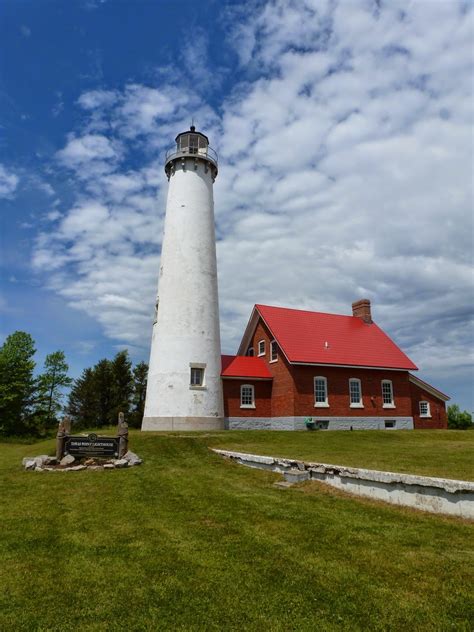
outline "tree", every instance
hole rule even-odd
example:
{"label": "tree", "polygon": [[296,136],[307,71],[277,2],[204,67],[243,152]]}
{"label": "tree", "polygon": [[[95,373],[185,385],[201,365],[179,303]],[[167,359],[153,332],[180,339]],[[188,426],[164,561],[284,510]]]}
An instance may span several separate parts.
{"label": "tree", "polygon": [[453,404],[448,406],[447,412],[448,414],[448,428],[453,429],[468,429],[473,428],[472,415],[467,411],[460,412],[460,408],[457,404]]}
{"label": "tree", "polygon": [[132,394],[134,385],[132,371],[132,364],[129,358],[127,350],[123,350],[116,354],[116,355],[110,364],[112,376],[112,381],[111,404],[109,413],[110,417],[110,423],[114,424],[117,420],[119,412],[123,412],[127,416],[129,413]]}
{"label": "tree", "polygon": [[91,368],[85,368],[80,377],[75,380],[69,395],[67,410],[73,421],[76,427],[93,427],[97,425],[99,416],[98,396],[96,388],[94,370]]}
{"label": "tree", "polygon": [[144,362],[140,362],[133,368],[133,375],[134,381],[132,399],[132,408],[130,416],[130,426],[139,428],[141,425],[144,413],[144,409],[147,383],[148,365]]}
{"label": "tree", "polygon": [[35,396],[35,381],[33,375],[35,364],[33,357],[35,353],[34,340],[27,332],[17,331],[9,335],[0,349],[0,433],[4,435],[19,434],[26,434],[37,431],[33,426],[32,408]]}
{"label": "tree", "polygon": [[96,423],[99,427],[112,424],[111,410],[113,399],[113,377],[110,360],[102,359],[93,367],[93,383],[97,402]]}
{"label": "tree", "polygon": [[61,409],[61,401],[63,397],[63,393],[62,389],[71,385],[72,381],[67,374],[69,368],[63,351],[57,351],[47,355],[44,364],[44,373],[40,375],[38,379],[39,401],[40,410],[44,418],[44,423],[47,428],[57,423],[57,415]]}

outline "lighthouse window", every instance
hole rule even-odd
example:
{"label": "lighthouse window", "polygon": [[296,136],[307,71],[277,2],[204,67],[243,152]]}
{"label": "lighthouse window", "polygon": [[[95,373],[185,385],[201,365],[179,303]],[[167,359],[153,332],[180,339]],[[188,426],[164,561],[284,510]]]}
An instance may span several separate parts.
{"label": "lighthouse window", "polygon": [[191,367],[190,384],[192,386],[203,386],[204,380],[204,370],[203,368]]}
{"label": "lighthouse window", "polygon": [[198,136],[196,135],[190,134],[189,137],[189,152],[192,153],[197,153],[198,147]]}

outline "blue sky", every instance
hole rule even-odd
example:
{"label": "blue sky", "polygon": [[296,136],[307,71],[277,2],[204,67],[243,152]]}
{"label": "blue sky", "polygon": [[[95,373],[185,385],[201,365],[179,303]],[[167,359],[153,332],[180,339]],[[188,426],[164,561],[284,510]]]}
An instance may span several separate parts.
{"label": "blue sky", "polygon": [[349,314],[351,302],[361,297],[371,298],[374,318],[420,367],[419,375],[452,396],[463,407],[473,410],[472,137],[473,10],[471,2],[397,2],[300,0],[244,2],[131,2],[108,0],[27,2],[5,1],[0,8],[0,167],[1,259],[0,334],[2,338],[18,328],[30,332],[37,342],[39,364],[48,352],[64,348],[74,376],[101,358],[127,347],[135,361],[148,358],[167,181],[163,172],[163,152],[193,118],[220,154],[220,170],[215,188],[222,339],[223,352],[234,353],[254,302]]}

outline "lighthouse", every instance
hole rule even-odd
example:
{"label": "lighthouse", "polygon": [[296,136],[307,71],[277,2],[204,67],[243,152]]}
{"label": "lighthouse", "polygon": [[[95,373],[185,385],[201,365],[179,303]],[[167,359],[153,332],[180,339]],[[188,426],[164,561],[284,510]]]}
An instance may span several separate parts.
{"label": "lighthouse", "polygon": [[218,172],[217,155],[209,145],[208,138],[191,126],[190,130],[178,134],[175,147],[166,154],[165,171],[169,182],[158,284],[158,291],[152,337],[145,408],[142,430],[215,430],[224,428],[218,293],[214,216],[213,185]]}

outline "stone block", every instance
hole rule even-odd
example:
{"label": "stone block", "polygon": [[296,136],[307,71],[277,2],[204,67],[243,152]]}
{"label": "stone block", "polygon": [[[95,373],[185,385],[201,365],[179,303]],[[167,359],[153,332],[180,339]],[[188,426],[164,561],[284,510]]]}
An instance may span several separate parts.
{"label": "stone block", "polygon": [[74,456],[70,455],[66,455],[61,459],[60,464],[62,466],[68,466],[72,464],[75,460]]}
{"label": "stone block", "polygon": [[309,479],[310,475],[308,471],[301,471],[297,469],[293,469],[283,473],[283,475],[286,481],[290,483],[297,483],[305,481]]}
{"label": "stone block", "polygon": [[25,470],[34,470],[36,467],[36,463],[34,459],[23,459],[23,463]]}

